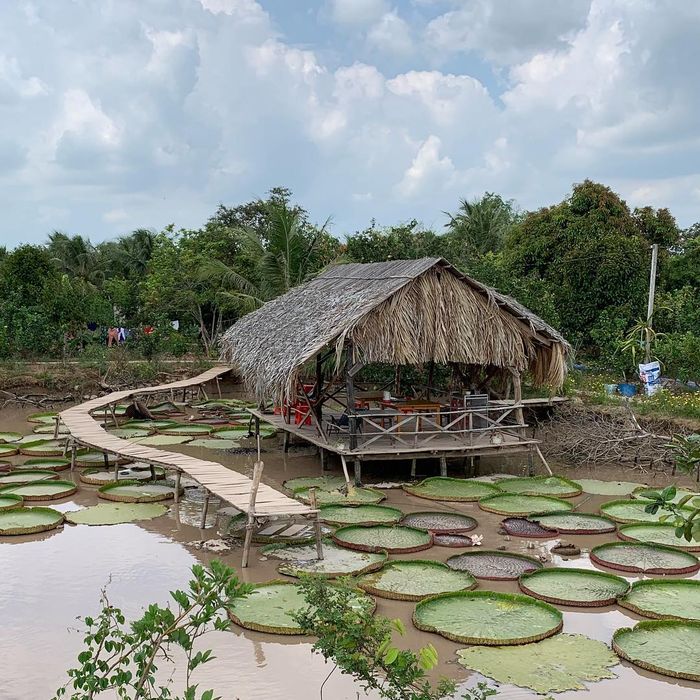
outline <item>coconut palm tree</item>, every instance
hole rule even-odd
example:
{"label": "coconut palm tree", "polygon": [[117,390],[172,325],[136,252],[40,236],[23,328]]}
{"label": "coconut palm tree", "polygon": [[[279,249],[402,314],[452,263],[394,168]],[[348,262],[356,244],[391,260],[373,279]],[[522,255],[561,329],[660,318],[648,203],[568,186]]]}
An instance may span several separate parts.
{"label": "coconut palm tree", "polygon": [[98,287],[103,281],[105,276],[104,271],[101,267],[98,252],[89,239],[79,235],[70,236],[60,231],[55,231],[50,234],[47,249],[53,261],[61,272],[71,278],[83,281],[93,287]]}

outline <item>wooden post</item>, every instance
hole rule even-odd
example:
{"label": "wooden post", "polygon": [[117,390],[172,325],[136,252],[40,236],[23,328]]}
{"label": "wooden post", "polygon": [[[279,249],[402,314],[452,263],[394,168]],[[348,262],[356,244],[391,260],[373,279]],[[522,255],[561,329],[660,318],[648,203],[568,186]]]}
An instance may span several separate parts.
{"label": "wooden post", "polygon": [[346,488],[349,489],[350,487],[350,479],[347,466],[345,455],[341,453],[340,455],[343,472],[346,483]]}
{"label": "wooden post", "polygon": [[440,476],[442,477],[446,477],[447,475],[447,461],[446,457],[443,453],[440,457]]}
{"label": "wooden post", "polygon": [[524,423],[524,418],[522,404],[522,385],[520,372],[516,370],[511,370],[511,372],[514,390],[515,417],[519,425]]}
{"label": "wooden post", "polygon": [[316,356],[316,388],[314,397],[315,401],[314,411],[318,424],[322,426],[323,413],[321,397],[323,389],[323,363],[321,353]]}
{"label": "wooden post", "polygon": [[411,478],[415,478],[416,476],[417,459],[413,458],[411,461],[411,473],[410,471]]}
{"label": "wooden post", "polygon": [[354,458],[354,480],[355,486],[360,487],[362,483],[361,478],[361,460],[358,458]]}
{"label": "wooden post", "polygon": [[[321,525],[318,512],[314,515],[314,525],[316,545],[318,559],[322,560],[324,558],[321,537]],[[309,493],[309,502],[312,509],[318,510],[318,506],[316,488],[312,487]]]}
{"label": "wooden post", "polygon": [[[105,470],[108,471],[109,469],[109,458],[107,452],[103,452],[103,458]],[[117,461],[115,457],[115,465],[118,460]]]}
{"label": "wooden post", "polygon": [[327,470],[327,454],[326,450],[322,447],[319,447],[319,452],[322,472],[323,472]]}
{"label": "wooden post", "polygon": [[220,382],[220,378],[218,375],[216,378],[217,391],[218,397],[220,400],[222,397],[221,387]]}
{"label": "wooden post", "polygon": [[118,426],[118,420],[115,412],[114,407],[110,402],[109,407],[109,408],[112,420],[115,427]]}
{"label": "wooden post", "polygon": [[151,476],[151,480],[154,481],[156,481],[156,473],[154,464],[150,463],[152,464],[149,464]]}
{"label": "wooden post", "polygon": [[431,400],[432,390],[432,384],[434,380],[434,362],[432,359],[429,363],[427,385],[428,385],[426,397],[429,402]]}
{"label": "wooden post", "polygon": [[539,457],[546,469],[549,475],[552,477],[553,473],[542,453],[538,445],[536,444],[535,443],[534,447]]}
{"label": "wooden post", "polygon": [[59,435],[60,415],[59,417],[58,415],[54,417],[55,426],[54,427],[54,439],[58,439]]}
{"label": "wooden post", "polygon": [[283,439],[283,452],[286,453],[289,451],[290,438],[290,434],[289,432],[285,430],[284,432]]}
{"label": "wooden post", "polygon": [[[346,345],[346,368],[345,368],[347,407],[349,422],[349,449],[354,451],[357,447],[357,421],[355,413],[354,384],[353,376],[350,371],[353,365],[353,344],[349,340]],[[357,461],[356,464],[356,483],[360,484],[357,481]]]}
{"label": "wooden post", "polygon": [[532,449],[528,449],[528,476],[533,476],[534,474],[534,466],[533,453]]}
{"label": "wooden post", "polygon": [[180,494],[181,470],[178,469],[176,472],[175,481],[175,488],[174,501],[177,505],[179,502]]}
{"label": "wooden post", "polygon": [[255,461],[254,470],[249,500],[244,546],[243,551],[242,568],[247,568],[248,564],[250,547],[252,542],[252,537],[255,524],[255,507],[258,490],[263,470],[263,465],[262,461]]}
{"label": "wooden post", "polygon": [[119,470],[118,460],[115,460],[114,467],[114,480],[117,481],[118,481],[118,468]]}
{"label": "wooden post", "polygon": [[208,490],[205,490],[205,495],[203,503],[201,519],[200,525],[200,529],[203,530],[206,528],[206,521],[208,510],[210,495]]}
{"label": "wooden post", "polygon": [[75,440],[71,440],[71,457],[70,468],[72,473],[76,467],[76,460],[77,446]]}

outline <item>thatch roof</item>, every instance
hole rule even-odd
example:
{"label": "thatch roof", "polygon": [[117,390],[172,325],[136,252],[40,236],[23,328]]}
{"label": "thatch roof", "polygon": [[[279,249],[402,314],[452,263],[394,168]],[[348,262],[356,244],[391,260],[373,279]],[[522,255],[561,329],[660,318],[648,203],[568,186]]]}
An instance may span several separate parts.
{"label": "thatch roof", "polygon": [[566,373],[566,359],[571,347],[556,330],[512,298],[502,294],[461,273],[441,257],[380,263],[337,265],[242,318],[223,334],[220,343],[222,360],[236,367],[248,389],[259,399],[290,396],[301,367],[327,346],[335,345],[339,359],[345,339],[352,339],[356,358],[365,362],[383,362],[393,364],[422,364],[430,361],[492,366],[506,370],[530,371],[536,384],[558,387],[563,383]]}

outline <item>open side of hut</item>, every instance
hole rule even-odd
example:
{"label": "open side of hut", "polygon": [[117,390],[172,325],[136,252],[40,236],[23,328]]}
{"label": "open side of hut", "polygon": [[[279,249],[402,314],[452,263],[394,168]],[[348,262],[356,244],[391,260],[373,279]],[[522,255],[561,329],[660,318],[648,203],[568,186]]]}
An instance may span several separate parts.
{"label": "open side of hut", "polygon": [[[221,337],[221,359],[236,367],[249,391],[261,402],[272,400],[279,405],[294,404],[301,395],[307,404],[319,435],[327,440],[322,407],[329,401],[341,403],[350,419],[350,446],[356,445],[358,429],[355,400],[362,368],[374,362],[396,366],[448,366],[452,374],[448,394],[488,393],[510,382],[516,407],[521,401],[521,375],[527,371],[533,384],[559,388],[565,379],[570,346],[555,329],[514,300],[463,274],[441,257],[379,263],[338,265],[240,319]],[[446,421],[444,408],[440,417],[431,421],[442,431]],[[399,426],[391,428],[392,438],[407,432]],[[456,434],[463,423],[456,421]]]}

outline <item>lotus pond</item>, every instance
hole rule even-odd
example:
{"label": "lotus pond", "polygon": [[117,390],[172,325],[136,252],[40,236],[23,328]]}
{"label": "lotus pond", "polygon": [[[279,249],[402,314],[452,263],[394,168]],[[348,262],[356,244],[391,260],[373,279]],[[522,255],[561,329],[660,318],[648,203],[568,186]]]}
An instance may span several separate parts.
{"label": "lotus pond", "polygon": [[[253,583],[284,582],[262,588],[234,616],[244,623],[206,638],[217,659],[197,673],[203,687],[214,687],[224,700],[259,700],[280,697],[297,700],[315,697],[330,668],[310,650],[312,640],[295,634],[288,613],[300,603],[294,584],[299,574],[314,571],[329,577],[350,572],[380,615],[402,619],[408,631],[400,643],[413,649],[431,642],[441,658],[433,677],[450,676],[467,689],[481,679],[499,687],[499,698],[536,699],[539,693],[561,699],[618,700],[623,693],[642,700],[665,697],[690,700],[700,691],[697,650],[700,643],[698,552],[675,548],[670,525],[627,519],[640,513],[640,485],[662,488],[670,482],[666,476],[608,467],[555,470],[564,480],[509,481],[502,490],[498,481],[524,475],[519,463],[484,463],[482,472],[503,475],[489,482],[456,482],[457,500],[442,500],[452,481],[432,480],[406,488],[373,489],[372,481],[405,480],[408,469],[392,463],[386,470],[366,468],[367,490],[344,498],[339,468],[322,475],[317,457],[304,449],[283,455],[276,440],[265,441],[265,482],[280,490],[320,488],[328,526],[339,532],[322,566],[315,559],[313,545],[277,546],[256,545],[241,579]],[[12,509],[12,497],[0,512],[9,527],[35,527],[44,531],[0,537],[0,604],[3,615],[0,655],[7,660],[0,699],[51,697],[82,645],[74,618],[96,612],[101,588],[107,585],[111,601],[136,617],[150,601],[168,602],[169,591],[186,584],[192,564],[217,558],[240,570],[240,546],[216,553],[190,545],[200,540],[201,493],[188,484],[177,508],[171,498],[151,504],[100,499],[99,484],[86,483],[79,478],[89,467],[104,472],[101,455],[88,455],[80,469],[58,471],[61,457],[9,454],[1,459],[23,469],[17,481],[4,481],[4,486],[32,483],[38,475],[52,493],[73,480],[78,491],[50,501]],[[243,431],[220,432],[219,427],[195,434],[164,435],[155,423],[134,425],[133,439],[216,461],[249,476],[255,456],[207,442],[231,440]],[[324,697],[336,700],[373,699],[344,674],[334,673],[325,685]],[[233,512],[211,505],[204,540],[226,537]],[[30,435],[35,424],[26,422],[29,411],[0,411],[0,427],[7,433]],[[619,593],[621,602],[589,608],[555,602],[579,596],[605,602]],[[550,552],[557,539],[575,544],[582,553],[566,558]],[[461,538],[456,549],[437,542],[438,537]],[[124,485],[127,496],[143,493],[143,484]],[[517,578],[524,576],[525,587],[543,599],[526,596]],[[415,532],[435,532],[433,546]],[[363,523],[373,523],[371,532],[357,532]],[[500,524],[510,517],[512,529],[509,534]],[[693,491],[694,482],[678,480],[678,484]],[[155,492],[173,485],[160,479]],[[478,498],[495,498],[483,509]],[[423,478],[432,479],[435,472],[426,468]],[[540,572],[564,572],[558,579]],[[169,422],[186,423],[185,414]],[[340,546],[344,539],[360,549]],[[128,476],[131,464],[120,468]]]}

